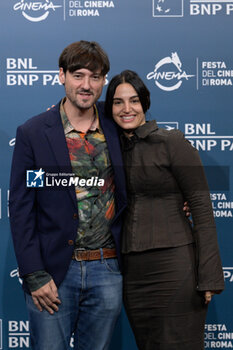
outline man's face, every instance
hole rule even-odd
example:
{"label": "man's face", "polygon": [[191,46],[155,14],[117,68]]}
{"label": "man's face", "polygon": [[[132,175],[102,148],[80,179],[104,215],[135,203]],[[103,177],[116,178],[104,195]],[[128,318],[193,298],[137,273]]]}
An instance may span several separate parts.
{"label": "man's face", "polygon": [[72,103],[72,105],[79,109],[87,109],[91,108],[101,95],[103,87],[105,83],[105,77],[101,75],[100,71],[93,72],[85,68],[79,69],[73,72],[72,73],[68,71],[64,73],[62,68],[60,68],[59,73],[60,82],[64,85],[67,99]]}

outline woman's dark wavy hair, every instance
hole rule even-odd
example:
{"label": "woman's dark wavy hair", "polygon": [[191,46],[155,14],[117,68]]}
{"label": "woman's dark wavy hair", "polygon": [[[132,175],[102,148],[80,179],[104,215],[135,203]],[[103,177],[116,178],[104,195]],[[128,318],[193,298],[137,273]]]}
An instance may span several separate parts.
{"label": "woman's dark wavy hair", "polygon": [[149,109],[150,105],[150,93],[149,91],[142,80],[138,75],[136,72],[129,70],[124,70],[119,74],[113,77],[110,82],[106,93],[105,109],[105,113],[107,117],[112,118],[112,111],[113,99],[116,89],[119,85],[123,83],[127,83],[133,86],[137,93],[143,109],[144,113]]}

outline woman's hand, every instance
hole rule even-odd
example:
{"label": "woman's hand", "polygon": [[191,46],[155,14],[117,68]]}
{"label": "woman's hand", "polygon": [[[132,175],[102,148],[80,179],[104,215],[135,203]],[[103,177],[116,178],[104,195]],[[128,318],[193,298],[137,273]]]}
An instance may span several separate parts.
{"label": "woman's hand", "polygon": [[189,205],[187,201],[185,201],[183,205],[183,211],[185,212],[185,216],[189,217],[191,215],[190,210],[190,209]]}
{"label": "woman's hand", "polygon": [[50,106],[52,107],[47,108],[47,111],[51,110],[50,109],[55,107],[55,105]]}
{"label": "woman's hand", "polygon": [[190,217],[191,215],[189,204],[187,201],[185,201],[183,206],[183,210],[185,214],[185,215],[189,220],[192,225],[193,223],[193,222]]}
{"label": "woman's hand", "polygon": [[216,291],[205,291],[204,298],[205,296],[205,304],[209,304],[211,300],[213,295],[219,293]]}

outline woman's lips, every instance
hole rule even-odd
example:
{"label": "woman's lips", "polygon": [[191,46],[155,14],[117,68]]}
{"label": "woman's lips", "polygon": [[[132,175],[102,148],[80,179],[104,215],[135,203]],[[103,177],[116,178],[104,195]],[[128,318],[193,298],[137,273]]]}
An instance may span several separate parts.
{"label": "woman's lips", "polygon": [[133,120],[137,117],[133,115],[134,116],[130,115],[132,116],[122,116],[120,117],[123,122],[130,122],[135,121]]}

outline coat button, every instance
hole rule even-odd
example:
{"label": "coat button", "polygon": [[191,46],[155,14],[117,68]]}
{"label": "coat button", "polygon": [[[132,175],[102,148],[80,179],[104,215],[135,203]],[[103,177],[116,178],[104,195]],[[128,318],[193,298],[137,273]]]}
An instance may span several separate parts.
{"label": "coat button", "polygon": [[76,213],[73,214],[73,219],[77,219],[78,218],[78,214]]}
{"label": "coat button", "polygon": [[73,244],[74,246],[74,241],[72,240],[68,240],[68,245],[72,246]]}

